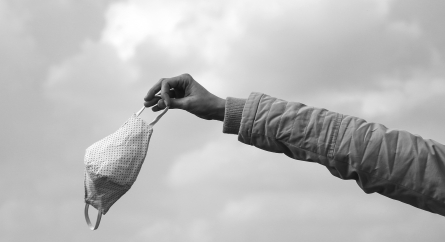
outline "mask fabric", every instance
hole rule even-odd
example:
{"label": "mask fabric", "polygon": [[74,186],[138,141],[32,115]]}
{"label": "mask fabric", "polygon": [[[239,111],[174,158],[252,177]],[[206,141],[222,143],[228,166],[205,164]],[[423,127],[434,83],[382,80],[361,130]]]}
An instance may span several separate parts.
{"label": "mask fabric", "polygon": [[[148,124],[142,119],[138,117],[145,107],[144,107],[137,113],[132,115],[117,131],[97,142],[87,148],[84,161],[85,167],[85,180],[84,184],[85,188],[85,217],[90,229],[94,230],[98,228],[102,214],[105,215],[113,204],[130,189],[137,177],[145,159],[150,139],[153,131],[153,127],[168,110],[168,107],[162,111],[152,123]],[[89,204],[98,210],[98,215],[95,226],[92,226],[88,214]]]}

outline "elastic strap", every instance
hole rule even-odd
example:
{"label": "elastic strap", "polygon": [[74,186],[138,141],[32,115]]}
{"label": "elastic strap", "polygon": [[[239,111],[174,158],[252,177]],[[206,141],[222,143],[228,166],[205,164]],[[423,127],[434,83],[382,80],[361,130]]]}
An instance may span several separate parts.
{"label": "elastic strap", "polygon": [[[144,111],[145,107],[144,105],[142,109],[141,107],[141,111],[140,109],[136,114],[137,117]],[[157,94],[153,97],[160,98],[161,100],[161,96],[160,93]]]}
{"label": "elastic strap", "polygon": [[143,108],[140,109],[136,114],[137,117],[144,111],[145,107],[144,105]]}
{"label": "elastic strap", "polygon": [[90,204],[86,203],[84,212],[86,221],[88,225],[91,230],[96,230],[99,226],[101,219],[102,215],[102,211],[100,210],[98,210],[98,213],[95,226],[93,226],[89,218],[88,212],[89,206],[89,205]]}
{"label": "elastic strap", "polygon": [[154,126],[167,111],[168,111],[169,107],[166,107],[153,121],[148,125],[153,126]]}
{"label": "elastic strap", "polygon": [[[150,124],[148,125],[154,126],[167,111],[168,111],[169,107],[166,107]],[[145,110],[145,106],[143,106],[136,114],[137,117]]]}

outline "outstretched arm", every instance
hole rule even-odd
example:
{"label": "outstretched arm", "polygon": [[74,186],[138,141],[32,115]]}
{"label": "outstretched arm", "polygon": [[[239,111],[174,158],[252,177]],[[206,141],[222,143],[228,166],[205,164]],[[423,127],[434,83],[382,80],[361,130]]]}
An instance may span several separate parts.
{"label": "outstretched arm", "polygon": [[445,215],[445,146],[432,140],[428,140],[405,131],[389,129],[378,123],[369,123],[362,119],[329,111],[325,109],[312,107],[296,102],[289,102],[259,93],[252,93],[245,104],[238,136],[241,142],[272,152],[283,153],[292,158],[299,160],[317,162],[327,167],[331,174],[342,179],[354,179],[366,193],[376,192],[386,196],[434,213]]}
{"label": "outstretched arm", "polygon": [[[285,154],[294,159],[319,163],[327,167],[334,176],[344,179],[354,179],[366,193],[376,192],[422,209],[445,216],[445,146],[432,140],[428,140],[404,131],[388,129],[381,124],[369,123],[362,119],[333,112],[324,109],[312,107],[296,102],[289,102],[259,93],[252,93],[247,100],[231,98],[224,100],[210,93],[201,86],[188,74],[173,78],[162,79],[150,90],[145,99],[147,107],[157,104],[152,110],[157,111],[168,105],[173,108],[180,108],[206,119],[214,119],[224,121],[224,133],[238,134],[239,141],[268,151]],[[161,89],[162,100],[154,96]]]}

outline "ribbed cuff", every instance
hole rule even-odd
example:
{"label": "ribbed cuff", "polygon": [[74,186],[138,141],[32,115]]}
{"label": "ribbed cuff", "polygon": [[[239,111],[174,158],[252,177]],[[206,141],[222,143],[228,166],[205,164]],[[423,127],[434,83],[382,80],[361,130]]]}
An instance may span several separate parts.
{"label": "ribbed cuff", "polygon": [[230,97],[229,96],[226,100],[225,109],[225,114],[223,126],[223,133],[232,134],[238,134],[240,128],[240,124],[241,122],[243,109],[246,102],[246,99],[242,99]]}

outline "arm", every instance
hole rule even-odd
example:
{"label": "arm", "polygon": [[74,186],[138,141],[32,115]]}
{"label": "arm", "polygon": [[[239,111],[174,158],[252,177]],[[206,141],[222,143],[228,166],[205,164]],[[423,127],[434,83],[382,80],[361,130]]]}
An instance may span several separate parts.
{"label": "arm", "polygon": [[[383,195],[431,212],[445,215],[445,146],[432,140],[426,140],[405,131],[391,130],[380,124],[369,123],[362,119],[333,112],[323,109],[311,107],[295,102],[289,102],[258,93],[252,93],[245,104],[242,114],[238,136],[239,141],[272,152],[283,153],[292,158],[299,160],[317,162],[327,167],[334,176],[344,179],[354,179],[363,190],[367,193],[377,192]],[[230,107],[226,111],[226,115],[231,112]]]}
{"label": "arm", "polygon": [[[258,93],[252,93],[247,100],[230,98],[224,100],[210,93],[201,86],[188,74],[175,77],[162,79],[152,87],[145,98],[145,107],[154,106],[153,111],[162,110],[167,104],[172,108],[183,109],[205,119],[224,121],[223,132],[237,134],[239,141],[268,151],[285,154],[293,159],[322,163],[334,176],[344,179],[354,179],[366,193],[376,192],[422,209],[445,216],[445,146],[432,140],[427,140],[404,131],[388,129],[381,124],[369,123],[362,119],[308,106],[295,102],[289,102]],[[154,95],[161,90],[162,100]]]}

